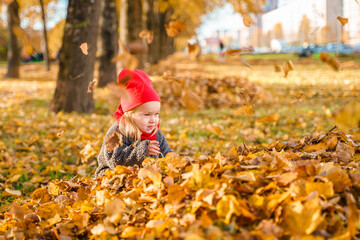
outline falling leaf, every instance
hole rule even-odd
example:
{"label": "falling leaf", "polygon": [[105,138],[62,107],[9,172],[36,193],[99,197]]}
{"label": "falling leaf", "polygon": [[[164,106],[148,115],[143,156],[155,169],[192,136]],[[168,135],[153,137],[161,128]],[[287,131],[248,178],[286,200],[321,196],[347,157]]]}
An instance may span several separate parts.
{"label": "falling leaf", "polygon": [[342,25],[343,26],[348,23],[348,18],[343,18],[339,16],[337,18]]}
{"label": "falling leaf", "polygon": [[350,103],[343,107],[334,114],[334,118],[335,122],[339,128],[346,131],[355,128],[360,128],[360,104],[357,102],[350,102]]}
{"label": "falling leaf", "polygon": [[335,71],[339,71],[341,70],[341,66],[339,60],[335,58],[330,55],[329,53],[325,52],[321,52],[320,55],[320,59],[321,61],[326,63]]}
{"label": "falling leaf", "polygon": [[294,66],[291,60],[288,60],[287,63],[289,71],[293,71],[294,70]]}
{"label": "falling leaf", "polygon": [[142,38],[146,38],[147,43],[150,44],[152,43],[154,37],[154,33],[152,31],[145,29],[147,30],[144,30],[139,33],[139,37]]}
{"label": "falling leaf", "polygon": [[251,69],[252,69],[252,66],[243,58],[241,57],[239,58],[240,60],[243,64]]}
{"label": "falling leaf", "polygon": [[188,41],[187,46],[187,47],[190,57],[191,60],[195,60],[197,55],[199,54],[201,50],[200,49],[200,48],[196,43],[192,44],[191,45]]}
{"label": "falling leaf", "polygon": [[118,147],[121,146],[123,146],[123,136],[119,133],[116,131],[115,130],[112,134],[108,135],[105,142],[106,150],[108,151],[112,151]]}
{"label": "falling leaf", "polygon": [[88,55],[88,44],[85,42],[81,44],[80,47],[81,50],[84,55]]}
{"label": "falling leaf", "polygon": [[281,67],[279,65],[275,65],[274,64],[275,72],[281,72]]}
{"label": "falling leaf", "polygon": [[243,18],[243,23],[246,27],[250,27],[253,21],[251,17],[248,15],[244,15]]}
{"label": "falling leaf", "polygon": [[[244,54],[248,54],[253,53],[254,49],[250,47],[245,47],[243,48],[229,49],[224,52],[224,55],[230,55],[241,54],[239,55]],[[240,59],[241,61],[241,58]]]}
{"label": "falling leaf", "polygon": [[182,102],[185,107],[191,110],[196,111],[200,110],[203,106],[204,104],[201,98],[196,94],[192,91],[188,89],[184,89],[186,90],[183,90],[181,97]]}
{"label": "falling leaf", "polygon": [[170,21],[169,24],[165,24],[166,31],[168,36],[170,37],[174,37],[186,29],[186,25],[180,20],[173,20],[175,21]]}
{"label": "falling leaf", "polygon": [[92,80],[94,81],[91,81],[88,85],[87,93],[91,93],[96,83],[96,80]]}

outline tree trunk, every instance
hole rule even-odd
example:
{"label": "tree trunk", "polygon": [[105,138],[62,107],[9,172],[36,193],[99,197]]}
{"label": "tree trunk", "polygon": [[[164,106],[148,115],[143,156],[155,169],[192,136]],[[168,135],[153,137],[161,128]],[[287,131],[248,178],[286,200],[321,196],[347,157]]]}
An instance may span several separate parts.
{"label": "tree trunk", "polygon": [[171,54],[172,54],[174,50],[173,43],[173,38],[169,37],[166,32],[165,24],[167,24],[170,22],[170,18],[172,13],[172,9],[168,9],[163,13],[158,14],[160,15],[160,47],[161,45],[160,52],[160,59],[158,60],[165,58]]}
{"label": "tree trunk", "polygon": [[147,0],[148,2],[149,9],[148,10],[146,24],[147,29],[148,29],[154,33],[154,35],[153,42],[149,45],[149,49],[147,57],[148,62],[151,64],[156,64],[160,58],[159,52],[160,46],[160,24],[159,13],[158,9],[154,8],[154,0]]}
{"label": "tree trunk", "polygon": [[44,59],[46,63],[46,68],[48,72],[50,69],[50,63],[48,47],[47,31],[46,24],[45,10],[44,7],[43,0],[40,0],[41,10],[42,14],[43,26],[43,31],[45,43],[45,50]]}
{"label": "tree trunk", "polygon": [[99,80],[98,87],[105,87],[107,83],[111,82],[115,82],[117,80],[116,63],[111,61],[117,54],[119,50],[118,41],[119,37],[118,28],[118,18],[116,10],[116,0],[105,0],[105,5],[102,16],[103,18],[101,29],[101,34],[102,54],[100,58],[99,76]]}
{"label": "tree trunk", "polygon": [[[65,27],[62,47],[60,56],[58,80],[53,100],[50,107],[52,111],[57,112],[61,111],[70,112],[74,111],[79,112],[92,112],[94,108],[93,92],[87,93],[88,85],[93,79],[98,28],[98,24],[100,11],[100,0],[69,0]],[[83,54],[79,46],[86,42],[88,46],[88,55]]]}
{"label": "tree trunk", "polygon": [[146,47],[147,47],[145,43],[139,37],[139,33],[143,30],[145,25],[142,18],[143,14],[142,0],[128,0],[127,5],[127,30],[128,28],[127,35],[127,40],[126,45],[129,46],[130,53],[135,55],[139,62],[138,68],[144,68],[144,52]]}
{"label": "tree trunk", "polygon": [[18,78],[19,76],[20,58],[20,46],[18,37],[15,32],[20,30],[20,21],[18,12],[19,8],[19,6],[17,0],[14,0],[8,7],[8,12],[7,10],[8,18],[9,40],[7,57],[8,65],[8,71],[6,77],[11,78]]}
{"label": "tree trunk", "polygon": [[168,9],[163,13],[160,12],[159,9],[154,8],[154,0],[147,0],[148,6],[149,4],[149,9],[147,13],[147,18],[146,23],[147,29],[153,31],[154,36],[153,42],[149,45],[149,49],[147,58],[150,64],[157,64],[160,59],[165,58],[169,55],[173,53],[174,49],[173,44],[173,38],[169,37],[166,32],[165,24],[169,23],[172,10]]}

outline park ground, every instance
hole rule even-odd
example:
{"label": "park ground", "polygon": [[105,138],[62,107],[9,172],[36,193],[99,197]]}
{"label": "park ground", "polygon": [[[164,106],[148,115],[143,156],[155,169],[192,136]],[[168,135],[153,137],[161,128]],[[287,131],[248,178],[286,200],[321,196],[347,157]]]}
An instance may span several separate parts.
{"label": "park ground", "polygon": [[[177,54],[148,70],[155,84],[165,76],[174,73],[196,75],[198,79],[204,78],[221,79],[228,77],[242,78],[262,91],[257,91],[263,101],[249,104],[253,112],[245,114],[239,110],[242,106],[234,107],[220,106],[191,111],[180,104],[176,106],[163,106],[161,113],[161,128],[172,148],[179,154],[191,156],[199,152],[214,156],[219,152],[225,154],[235,147],[242,145],[267,147],[272,142],[298,140],[308,135],[328,131],[335,126],[333,116],[345,106],[359,99],[360,91],[360,62],[357,56],[339,58],[344,68],[339,72],[335,72],[315,56],[307,59],[300,59],[294,55],[250,55],[242,57],[252,66],[245,66],[238,55],[229,56],[223,61],[219,61],[217,55],[202,55],[195,61],[190,61],[185,54]],[[57,64],[52,64],[51,71],[46,72],[43,63],[28,63],[21,66],[21,79],[7,79],[3,77],[6,72],[6,64],[0,64],[0,119],[0,159],[0,187],[15,190],[20,190],[22,199],[28,196],[36,189],[55,179],[69,179],[76,175],[92,177],[97,166],[96,157],[100,149],[105,133],[114,120],[112,114],[119,102],[107,89],[94,88],[95,110],[93,114],[61,113],[55,114],[47,110],[53,96],[57,77]],[[293,61],[294,68],[285,79],[283,72],[275,72],[274,65],[281,65],[289,60]],[[1,197],[0,209],[3,213],[17,197],[9,194]]]}

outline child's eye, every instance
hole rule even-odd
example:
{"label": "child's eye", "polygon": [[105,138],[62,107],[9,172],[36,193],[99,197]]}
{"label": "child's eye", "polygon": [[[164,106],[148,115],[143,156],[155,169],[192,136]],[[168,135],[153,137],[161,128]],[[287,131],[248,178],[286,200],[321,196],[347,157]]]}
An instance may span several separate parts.
{"label": "child's eye", "polygon": [[145,116],[150,116],[150,114],[146,113]]}
{"label": "child's eye", "polygon": [[160,114],[158,113],[154,114],[157,116]]}

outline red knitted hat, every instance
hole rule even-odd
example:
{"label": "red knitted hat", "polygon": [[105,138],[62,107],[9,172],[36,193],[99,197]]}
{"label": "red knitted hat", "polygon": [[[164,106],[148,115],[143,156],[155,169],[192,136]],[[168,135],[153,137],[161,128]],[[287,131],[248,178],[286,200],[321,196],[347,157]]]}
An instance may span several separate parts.
{"label": "red knitted hat", "polygon": [[127,69],[123,69],[118,76],[118,82],[120,86],[124,86],[128,94],[129,98],[121,97],[121,103],[118,108],[118,111],[113,114],[117,120],[123,115],[123,113],[135,108],[136,107],[148,102],[152,101],[156,101],[161,102],[160,98],[157,93],[152,86],[152,82],[145,72],[137,69],[133,70],[134,71]]}

